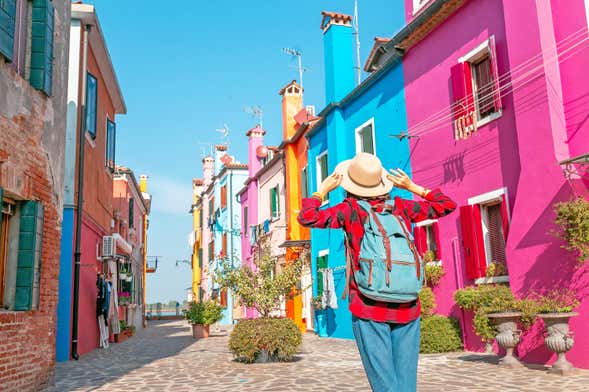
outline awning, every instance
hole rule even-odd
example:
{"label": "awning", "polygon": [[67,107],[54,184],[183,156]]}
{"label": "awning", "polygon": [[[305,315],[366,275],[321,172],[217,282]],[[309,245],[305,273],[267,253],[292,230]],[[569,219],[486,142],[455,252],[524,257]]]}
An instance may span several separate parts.
{"label": "awning", "polygon": [[285,248],[298,247],[310,248],[310,240],[287,240],[278,246],[281,248]]}

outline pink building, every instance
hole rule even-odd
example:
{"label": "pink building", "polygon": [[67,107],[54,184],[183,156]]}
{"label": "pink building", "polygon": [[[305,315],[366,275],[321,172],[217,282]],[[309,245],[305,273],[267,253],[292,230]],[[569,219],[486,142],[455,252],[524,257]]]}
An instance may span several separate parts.
{"label": "pink building", "polygon": [[[412,173],[415,182],[429,188],[440,187],[461,206],[460,211],[443,220],[426,222],[417,229],[423,234],[422,248],[433,250],[447,273],[435,290],[439,313],[452,315],[462,320],[467,349],[482,349],[481,340],[472,332],[471,317],[456,307],[453,300],[453,291],[464,286],[492,282],[508,282],[516,295],[523,296],[530,292],[571,287],[583,300],[579,308],[580,316],[572,319],[571,328],[576,331],[574,347],[567,357],[578,367],[589,368],[589,335],[582,333],[589,324],[588,270],[561,248],[558,240],[548,233],[554,226],[553,203],[573,198],[572,183],[566,180],[560,162],[589,152],[589,86],[586,70],[589,66],[587,19],[589,10],[583,0],[558,1],[464,0],[405,0],[408,25],[390,40],[379,41],[365,69],[375,71],[396,57],[402,57],[404,74]],[[555,359],[543,346],[541,321],[525,334],[519,348],[519,355],[525,362],[546,363]],[[508,272],[505,276],[486,278],[486,267],[493,261],[506,263]],[[577,188],[587,195],[586,186]]]}

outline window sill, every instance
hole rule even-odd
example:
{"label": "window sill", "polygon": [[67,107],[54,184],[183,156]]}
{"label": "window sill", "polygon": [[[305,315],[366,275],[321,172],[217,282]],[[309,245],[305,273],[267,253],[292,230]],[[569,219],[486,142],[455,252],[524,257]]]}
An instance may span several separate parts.
{"label": "window sill", "polygon": [[509,283],[509,276],[496,276],[494,277],[484,277],[475,279],[475,284],[478,285],[486,284],[503,283]]}
{"label": "window sill", "polygon": [[95,138],[92,137],[88,131],[86,131],[85,134],[86,139],[92,148],[94,148],[96,147],[96,143]]}
{"label": "window sill", "polygon": [[477,128],[480,128],[502,117],[502,111],[500,111],[491,114],[477,121]]}

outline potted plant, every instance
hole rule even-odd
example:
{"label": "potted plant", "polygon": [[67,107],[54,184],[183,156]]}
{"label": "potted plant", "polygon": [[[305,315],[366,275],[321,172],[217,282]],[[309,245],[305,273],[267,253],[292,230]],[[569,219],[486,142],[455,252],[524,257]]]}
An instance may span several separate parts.
{"label": "potted plant", "polygon": [[557,359],[549,370],[549,372],[562,375],[568,375],[574,372],[574,366],[566,359],[566,352],[572,349],[574,342],[573,334],[569,328],[569,321],[571,317],[578,316],[578,313],[573,311],[579,304],[574,292],[570,290],[555,290],[543,295],[537,295],[536,299],[538,303],[538,316],[543,320],[545,328],[545,345],[547,349],[557,354]]}
{"label": "potted plant", "polygon": [[317,324],[317,332],[320,337],[328,337],[327,330],[327,320],[326,307],[322,299],[322,296],[315,296],[312,300],[312,304],[315,311],[315,316]]}
{"label": "potted plant", "polygon": [[120,332],[117,334],[115,334],[115,341],[116,343],[120,343],[132,336],[135,328],[134,326],[129,326],[126,322],[125,320],[120,320],[119,323],[119,328]]}
{"label": "potted plant", "polygon": [[188,310],[185,314],[185,317],[192,327],[192,331],[194,339],[205,338],[209,337],[209,331],[210,325],[215,323],[221,320],[223,308],[214,300],[210,300],[203,302],[191,302]]}
{"label": "potted plant", "polygon": [[507,267],[506,263],[502,262],[494,261],[487,265],[486,273],[486,277],[489,278],[493,277],[506,276],[507,274]]}
{"label": "potted plant", "polygon": [[566,242],[562,247],[576,255],[579,262],[584,262],[589,261],[589,201],[580,197],[575,200],[557,203],[555,205],[556,218],[555,222],[559,229],[552,233]]}

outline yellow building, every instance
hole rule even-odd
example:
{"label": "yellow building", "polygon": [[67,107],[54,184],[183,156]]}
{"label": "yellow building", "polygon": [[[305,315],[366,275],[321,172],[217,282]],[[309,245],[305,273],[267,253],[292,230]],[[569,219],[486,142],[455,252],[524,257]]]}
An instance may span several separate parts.
{"label": "yellow building", "polygon": [[193,230],[191,235],[192,251],[191,263],[192,265],[192,297],[194,301],[198,302],[201,300],[200,290],[202,261],[202,208],[201,195],[203,184],[203,180],[199,179],[193,179],[193,203],[190,211],[193,216]]}

